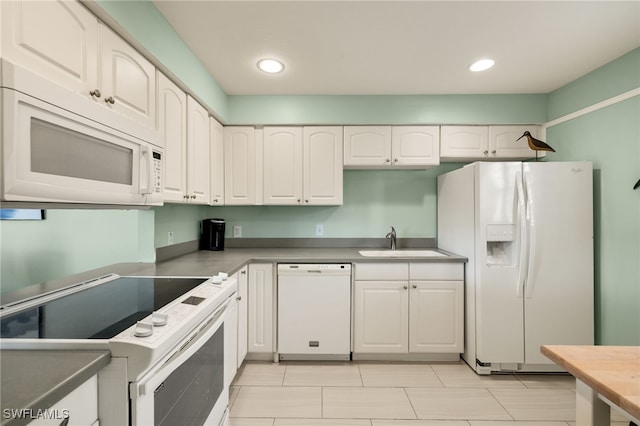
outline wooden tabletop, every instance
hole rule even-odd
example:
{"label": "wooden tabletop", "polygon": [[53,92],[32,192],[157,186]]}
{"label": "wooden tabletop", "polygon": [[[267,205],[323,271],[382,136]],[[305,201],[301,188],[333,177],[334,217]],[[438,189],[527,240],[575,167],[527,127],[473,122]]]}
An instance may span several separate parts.
{"label": "wooden tabletop", "polygon": [[637,419],[640,418],[640,346],[578,346],[544,345],[540,348],[543,354],[565,369],[575,377],[588,385],[598,393],[630,414]]}

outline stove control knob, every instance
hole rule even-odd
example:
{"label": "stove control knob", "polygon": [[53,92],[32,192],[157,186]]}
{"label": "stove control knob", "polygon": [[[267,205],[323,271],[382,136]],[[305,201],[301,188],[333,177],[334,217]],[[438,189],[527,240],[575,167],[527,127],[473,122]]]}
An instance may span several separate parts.
{"label": "stove control knob", "polygon": [[153,326],[160,327],[166,325],[168,320],[168,314],[164,313],[154,312],[152,314],[152,318],[151,318]]}
{"label": "stove control knob", "polygon": [[153,334],[153,324],[145,322],[139,321],[136,325],[134,331],[134,336],[139,337],[147,337]]}

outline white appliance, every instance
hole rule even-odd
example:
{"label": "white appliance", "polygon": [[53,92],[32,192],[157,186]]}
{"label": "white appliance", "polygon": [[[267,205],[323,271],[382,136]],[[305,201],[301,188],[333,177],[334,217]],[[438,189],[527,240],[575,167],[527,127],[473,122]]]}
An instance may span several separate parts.
{"label": "white appliance", "polygon": [[67,90],[29,71],[4,60],[0,60],[1,85],[0,90],[1,153],[2,171],[0,175],[1,200],[7,202],[31,202],[150,206],[163,204],[162,186],[163,158],[162,139],[157,131],[145,127],[97,102]]}
{"label": "white appliance", "polygon": [[122,277],[112,274],[0,307],[0,349],[49,349],[110,350],[112,362],[98,373],[98,405],[101,424],[139,426],[187,424],[216,426],[225,425],[228,412],[228,384],[225,371],[234,349],[227,347],[224,335],[237,332],[232,323],[227,324],[228,312],[236,301],[237,281],[231,277],[218,283],[213,279],[189,277]]}
{"label": "white appliance", "polygon": [[465,347],[463,359],[480,374],[489,374],[493,371],[557,371],[557,367],[540,353],[540,346],[546,344],[589,345],[594,343],[593,222],[592,165],[588,162],[477,162],[438,177],[438,247],[468,257],[465,272]]}
{"label": "white appliance", "polygon": [[351,264],[278,264],[278,273],[277,307],[278,313],[278,351],[280,360],[297,359],[323,359],[350,360],[351,324]]}

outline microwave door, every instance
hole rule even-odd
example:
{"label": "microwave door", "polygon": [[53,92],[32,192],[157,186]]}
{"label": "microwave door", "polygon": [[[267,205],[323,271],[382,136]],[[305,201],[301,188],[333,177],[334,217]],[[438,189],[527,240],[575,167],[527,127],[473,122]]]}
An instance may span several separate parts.
{"label": "microwave door", "polygon": [[75,114],[11,90],[6,90],[4,94],[14,98],[11,112],[5,111],[5,123],[11,122],[8,134],[3,135],[4,153],[4,177],[3,199],[9,201],[32,201],[70,203],[143,205],[147,196],[141,193],[141,174],[144,143],[135,138]]}

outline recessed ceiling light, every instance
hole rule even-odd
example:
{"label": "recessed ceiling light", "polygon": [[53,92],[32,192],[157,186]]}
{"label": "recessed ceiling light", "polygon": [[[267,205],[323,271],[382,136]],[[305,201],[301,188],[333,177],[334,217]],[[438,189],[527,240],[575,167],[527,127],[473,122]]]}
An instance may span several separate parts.
{"label": "recessed ceiling light", "polygon": [[274,74],[284,71],[284,64],[276,59],[265,58],[258,61],[257,65],[260,70],[266,73]]}
{"label": "recessed ceiling light", "polygon": [[469,69],[474,72],[478,72],[487,70],[494,66],[495,62],[491,59],[482,59],[470,65]]}

